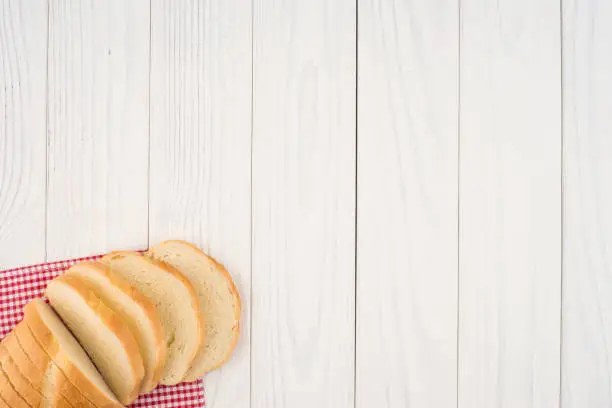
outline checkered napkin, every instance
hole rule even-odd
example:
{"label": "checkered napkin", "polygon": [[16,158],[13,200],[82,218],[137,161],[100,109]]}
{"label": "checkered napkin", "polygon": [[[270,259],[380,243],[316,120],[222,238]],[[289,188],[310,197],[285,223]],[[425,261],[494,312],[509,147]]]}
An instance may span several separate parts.
{"label": "checkered napkin", "polygon": [[[4,338],[23,317],[23,307],[31,300],[38,297],[42,297],[48,281],[56,277],[73,265],[81,261],[96,260],[102,256],[89,257],[50,263],[0,271],[0,339]],[[153,391],[141,397],[129,407],[138,408],[150,408],[154,407],[167,408],[199,408],[204,406],[204,388],[201,381],[190,383],[185,383],[174,386],[160,386]]]}

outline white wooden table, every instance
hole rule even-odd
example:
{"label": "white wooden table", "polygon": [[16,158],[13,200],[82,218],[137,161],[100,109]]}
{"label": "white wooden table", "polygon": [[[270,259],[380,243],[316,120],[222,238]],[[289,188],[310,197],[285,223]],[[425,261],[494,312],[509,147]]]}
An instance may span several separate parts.
{"label": "white wooden table", "polygon": [[612,404],[612,0],[327,0],[0,0],[0,268],[127,248],[141,248],[164,239],[181,238],[195,242],[227,265],[236,279],[245,304],[241,342],[231,363],[207,378],[207,399],[212,408],[494,408],[611,408]]}

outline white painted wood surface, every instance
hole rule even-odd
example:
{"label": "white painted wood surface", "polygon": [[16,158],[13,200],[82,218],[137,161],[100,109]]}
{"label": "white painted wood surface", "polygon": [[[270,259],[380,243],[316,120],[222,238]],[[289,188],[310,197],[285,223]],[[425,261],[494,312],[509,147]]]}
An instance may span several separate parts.
{"label": "white painted wood surface", "polygon": [[560,4],[554,0],[531,1],[464,0],[461,4],[460,157],[460,203],[459,220],[460,238],[458,408],[522,407],[545,408],[559,406],[561,287],[561,81]]}
{"label": "white painted wood surface", "polygon": [[354,0],[316,0],[307,2],[255,0],[253,27],[253,147],[252,170],[253,212],[252,281],[253,285],[252,328],[252,408],[312,407],[347,408],[354,406],[355,187],[356,7]]}
{"label": "white painted wood surface", "polygon": [[458,87],[459,83],[458,6],[456,1],[391,2],[383,0],[360,0],[359,4],[358,167],[357,360],[356,407],[426,407],[453,408],[457,407],[457,249]]}
{"label": "white painted wood surface", "polygon": [[243,332],[238,349],[228,365],[207,378],[207,403],[214,408],[322,407],[597,408],[611,406],[612,283],[610,279],[612,110],[612,7],[607,0],[461,0],[416,1],[382,0],[191,0],[175,3],[161,1],[0,0],[0,269],[121,248],[140,248],[164,239],[183,238],[197,243],[228,266],[244,299]]}
{"label": "white painted wood surface", "polygon": [[207,376],[206,400],[210,407],[246,408],[250,406],[250,321],[251,177],[251,25],[250,1],[238,0],[187,1],[178,3],[155,0],[151,4],[151,100],[150,143],[150,245],[171,238],[186,239],[197,244],[224,264],[234,277],[243,301],[240,342],[230,362],[219,370]]}
{"label": "white painted wood surface", "polygon": [[119,248],[146,248],[148,227],[147,206],[149,112],[148,108],[149,40],[149,0],[128,1],[116,0],[104,2],[72,0],[50,0],[49,5],[49,34],[47,124],[48,161],[47,206],[47,260],[54,260],[100,253]]}
{"label": "white painted wood surface", "polygon": [[46,153],[45,143],[46,113],[47,8],[46,0],[35,0],[27,3],[17,0],[1,0],[0,5],[0,269],[39,262],[45,258],[45,227]]}
{"label": "white painted wood surface", "polygon": [[612,406],[612,367],[610,351],[612,347],[612,118],[612,24],[612,4],[608,1],[588,1],[563,0],[564,74],[563,78],[564,104],[564,258],[562,381],[562,408],[603,407]]}

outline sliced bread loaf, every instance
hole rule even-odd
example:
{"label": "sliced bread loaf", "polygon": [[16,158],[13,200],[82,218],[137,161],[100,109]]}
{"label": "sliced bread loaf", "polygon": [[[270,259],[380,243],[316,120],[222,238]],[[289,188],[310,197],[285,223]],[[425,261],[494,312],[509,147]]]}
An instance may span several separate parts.
{"label": "sliced bread loaf", "polygon": [[181,382],[192,361],[204,340],[204,327],[199,310],[197,296],[190,282],[181,274],[172,268],[162,263],[155,261],[133,252],[116,252],[107,255],[100,261],[109,266],[113,272],[119,275],[151,300],[156,307],[160,315],[164,331],[167,348],[167,359],[160,382],[166,385],[173,385]]}
{"label": "sliced bread loaf", "polygon": [[12,408],[31,408],[26,402],[19,394],[16,390],[13,385],[10,381],[6,373],[0,367],[0,395],[4,401],[6,401],[7,405]]}
{"label": "sliced bread loaf", "polygon": [[[70,382],[60,369],[55,365],[47,354],[35,340],[30,330],[23,321],[13,331],[15,342],[8,342],[9,339],[5,340],[7,349],[10,350],[15,360],[23,365],[24,372],[28,378],[35,378],[39,377],[33,374],[28,375],[27,373],[53,373],[54,388],[57,392],[57,400],[63,400],[66,406],[81,407],[87,407],[91,405],[84,395],[77,389]],[[38,389],[45,389],[45,378],[40,378],[37,383]]]}
{"label": "sliced bread loaf", "polygon": [[1,368],[7,376],[7,377],[13,388],[23,399],[30,407],[38,407],[41,405],[43,397],[39,390],[35,389],[29,379],[25,377],[19,370],[16,364],[3,343],[0,346],[0,364]]}
{"label": "sliced bread loaf", "polygon": [[[89,404],[83,406],[92,406],[98,408],[118,408],[122,406],[79,344],[52,309],[39,298],[25,305],[24,312],[24,321],[31,337],[23,337],[25,341],[33,341],[41,347],[50,359],[61,371],[71,384],[83,394]],[[21,344],[27,349],[34,344]]]}
{"label": "sliced bread loaf", "polygon": [[0,346],[4,346],[7,352],[15,363],[19,371],[27,378],[28,378],[34,388],[40,390],[43,388],[44,370],[40,370],[34,366],[32,362],[27,357],[19,345],[15,331],[11,331],[2,342]]}
{"label": "sliced bread loaf", "polygon": [[145,370],[145,375],[140,389],[140,393],[146,393],[155,388],[159,381],[165,364],[167,350],[160,316],[154,304],[138,290],[104,264],[96,262],[85,262],[74,265],[67,272],[67,276],[77,276],[86,281],[95,291],[102,301],[121,317],[129,327],[138,343]]}
{"label": "sliced bread loaf", "polygon": [[131,331],[122,318],[110,309],[79,276],[64,275],[49,282],[45,293],[54,309],[79,342],[97,368],[108,385],[121,403],[128,405],[137,398],[144,375],[144,368],[138,345]]}
{"label": "sliced bread loaf", "polygon": [[201,312],[205,321],[206,341],[191,365],[184,379],[186,381],[193,381],[209,371],[216,369],[228,359],[236,345],[239,333],[239,322],[241,311],[241,301],[234,283],[226,269],[219,263],[205,254],[198,248],[183,241],[167,241],[154,246],[147,252],[148,256],[171,265],[189,279],[198,294]]}
{"label": "sliced bread loaf", "polygon": [[[78,404],[79,399],[72,399],[76,405],[72,406],[60,392],[61,373],[55,365],[49,362],[46,367],[39,369],[34,366],[32,362],[23,351],[18,342],[15,331],[13,331],[3,340],[0,348],[4,346],[14,366],[5,370],[9,379],[16,378],[15,388],[28,404],[33,407],[50,408],[60,408],[89,407],[84,403]],[[32,391],[19,391],[30,387],[40,395],[28,400],[26,393],[32,395]]]}

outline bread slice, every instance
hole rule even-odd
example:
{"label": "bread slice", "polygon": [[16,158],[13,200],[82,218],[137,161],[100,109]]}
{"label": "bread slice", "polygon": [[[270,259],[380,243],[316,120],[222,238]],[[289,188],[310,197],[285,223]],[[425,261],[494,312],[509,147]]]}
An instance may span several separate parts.
{"label": "bread slice", "polygon": [[[97,408],[118,408],[122,406],[79,344],[52,309],[40,299],[36,299],[26,305],[24,309],[24,321],[29,331],[30,337],[23,336],[24,340],[31,341],[39,345],[74,387],[80,391],[90,404],[84,406],[93,406]],[[22,344],[26,350],[34,345],[30,343]]]}
{"label": "bread slice", "polygon": [[[54,383],[53,387],[56,391],[55,401],[63,401],[62,406],[83,407],[87,407],[92,406],[79,390],[74,387],[59,368],[54,364],[46,353],[36,341],[26,324],[22,321],[13,331],[15,343],[9,338],[5,339],[6,347],[12,354],[17,362],[23,365],[23,372],[26,377],[33,379],[40,377],[30,373],[44,373],[50,376],[53,375],[52,379]],[[42,377],[36,383],[32,383],[40,389],[44,390],[48,388],[45,383],[46,378]]]}
{"label": "bread slice", "polygon": [[30,381],[22,375],[13,359],[9,354],[4,344],[0,344],[0,364],[1,368],[6,375],[15,391],[17,392],[30,407],[37,407],[40,405],[43,398],[39,390],[35,389]]}
{"label": "bread slice", "polygon": [[163,261],[172,266],[188,278],[197,292],[201,311],[205,322],[206,342],[197,355],[185,377],[184,381],[193,381],[210,371],[219,367],[229,358],[237,343],[239,332],[239,322],[241,311],[241,301],[235,285],[227,270],[218,262],[205,254],[198,248],[184,241],[165,241],[151,248],[146,254],[152,258]]}
{"label": "bread slice", "polygon": [[15,389],[13,384],[9,380],[7,375],[0,367],[0,394],[3,400],[6,401],[7,405],[12,408],[31,408]]}
{"label": "bread slice", "polygon": [[86,281],[88,285],[92,287],[105,304],[120,316],[126,323],[138,343],[145,370],[145,375],[140,389],[140,393],[147,393],[157,386],[165,364],[167,350],[160,316],[154,304],[144,295],[104,264],[96,262],[82,262],[71,267],[67,272],[67,276],[77,276]]}
{"label": "bread slice", "polygon": [[165,340],[168,350],[167,361],[160,382],[165,385],[173,385],[181,382],[193,359],[204,341],[204,327],[199,310],[197,296],[190,282],[181,274],[172,268],[162,263],[155,261],[133,252],[116,252],[104,256],[101,261],[110,267],[112,271],[116,273],[138,289],[153,302],[160,314],[165,335]]}
{"label": "bread slice", "polygon": [[137,398],[144,375],[143,363],[138,344],[129,328],[121,317],[110,309],[79,276],[64,275],[49,282],[45,293],[54,309],[82,346],[102,375],[104,379],[120,402],[126,405],[130,404]]}

